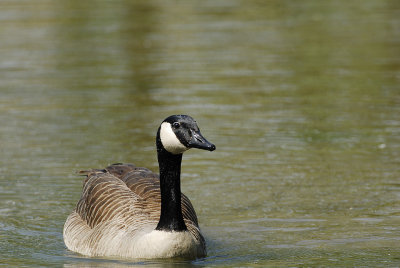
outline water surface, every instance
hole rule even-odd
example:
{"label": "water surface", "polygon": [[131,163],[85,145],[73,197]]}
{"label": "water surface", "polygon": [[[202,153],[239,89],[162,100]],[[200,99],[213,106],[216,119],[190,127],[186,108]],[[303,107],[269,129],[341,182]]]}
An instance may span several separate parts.
{"label": "water surface", "polygon": [[[400,5],[398,1],[232,1],[41,1],[1,1],[0,51],[2,56],[0,62],[0,263],[8,267],[41,266],[89,267],[166,266],[261,266],[400,266],[400,252]],[[204,135],[218,147],[214,153],[191,150],[184,155],[182,187],[194,204],[208,244],[208,257],[191,262],[176,260],[117,260],[85,257],[66,250],[62,238],[63,223],[81,195],[82,179],[75,173],[81,169],[100,168],[115,162],[131,162],[157,171],[155,148],[155,132],[160,122],[169,114],[191,114],[197,120]]]}

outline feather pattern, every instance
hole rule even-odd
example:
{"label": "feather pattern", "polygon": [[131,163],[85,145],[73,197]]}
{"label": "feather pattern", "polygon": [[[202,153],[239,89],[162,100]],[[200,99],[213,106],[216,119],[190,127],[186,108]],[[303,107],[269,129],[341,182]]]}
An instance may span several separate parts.
{"label": "feather pattern", "polygon": [[96,169],[82,172],[86,177],[84,183],[82,195],[74,211],[68,218],[64,227],[64,240],[67,247],[73,251],[90,256],[115,256],[135,258],[155,258],[181,256],[196,257],[205,256],[205,241],[200,231],[195,211],[189,199],[183,193],[181,198],[182,212],[187,231],[175,232],[157,231],[155,228],[160,218],[161,203],[160,184],[159,176],[147,169],[129,164],[114,164],[102,170]]}

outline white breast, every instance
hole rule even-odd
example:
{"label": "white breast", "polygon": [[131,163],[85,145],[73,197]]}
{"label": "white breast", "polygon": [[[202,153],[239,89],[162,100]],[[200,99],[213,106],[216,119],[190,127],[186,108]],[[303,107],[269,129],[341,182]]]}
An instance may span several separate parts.
{"label": "white breast", "polygon": [[168,258],[177,256],[188,257],[197,257],[204,253],[200,245],[192,236],[189,231],[181,232],[173,232],[154,230],[138,238],[133,249],[132,255],[136,256],[140,256],[140,258]]}
{"label": "white breast", "polygon": [[125,258],[136,258],[140,259],[159,258],[169,258],[178,256],[192,259],[205,256],[205,247],[197,240],[193,236],[189,231],[177,232],[159,231],[154,229],[157,223],[142,221],[139,225],[147,226],[138,232],[134,225],[126,226],[123,221],[116,220],[108,221],[98,225],[93,229],[89,229],[87,225],[83,223],[79,215],[74,212],[67,219],[64,230],[64,239],[65,243],[69,249],[82,254],[90,256],[117,256]]}

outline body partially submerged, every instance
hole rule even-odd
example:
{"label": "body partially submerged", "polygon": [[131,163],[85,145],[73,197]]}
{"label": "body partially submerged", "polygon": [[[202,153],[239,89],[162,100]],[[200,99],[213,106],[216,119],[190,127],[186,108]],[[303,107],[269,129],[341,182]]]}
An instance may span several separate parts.
{"label": "body partially submerged", "polygon": [[180,256],[193,259],[205,256],[206,252],[205,241],[200,231],[196,214],[191,202],[180,190],[180,170],[182,153],[189,148],[199,148],[212,151],[216,147],[202,137],[196,123],[190,116],[172,116],[164,120],[158,131],[156,143],[161,175],[156,174],[145,168],[137,167],[131,164],[114,164],[102,170],[92,170],[87,172],[82,195],[75,209],[67,219],[64,228],[64,242],[70,250],[89,256],[116,256],[130,258],[164,258]]}

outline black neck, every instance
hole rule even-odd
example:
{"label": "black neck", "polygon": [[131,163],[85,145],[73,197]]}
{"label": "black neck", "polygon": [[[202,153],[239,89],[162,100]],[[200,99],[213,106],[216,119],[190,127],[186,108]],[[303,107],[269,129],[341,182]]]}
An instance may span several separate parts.
{"label": "black neck", "polygon": [[180,178],[182,154],[175,155],[168,152],[163,148],[158,137],[157,142],[157,147],[160,176],[161,204],[161,213],[159,222],[157,226],[156,230],[171,231],[184,231],[188,229],[184,223],[181,206],[181,199]]}

